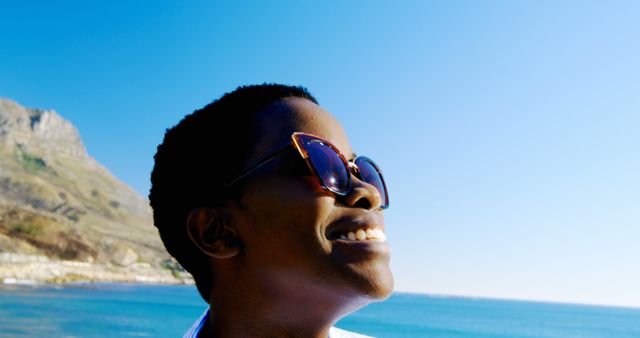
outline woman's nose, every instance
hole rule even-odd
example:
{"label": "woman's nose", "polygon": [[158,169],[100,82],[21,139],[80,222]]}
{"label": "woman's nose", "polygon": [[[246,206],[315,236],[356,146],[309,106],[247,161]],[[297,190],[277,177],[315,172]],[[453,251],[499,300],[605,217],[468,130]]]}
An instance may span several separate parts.
{"label": "woman's nose", "polygon": [[344,198],[345,204],[350,207],[361,208],[369,210],[373,210],[380,209],[382,204],[382,198],[377,188],[374,186],[361,180],[353,174],[352,177],[352,189]]}

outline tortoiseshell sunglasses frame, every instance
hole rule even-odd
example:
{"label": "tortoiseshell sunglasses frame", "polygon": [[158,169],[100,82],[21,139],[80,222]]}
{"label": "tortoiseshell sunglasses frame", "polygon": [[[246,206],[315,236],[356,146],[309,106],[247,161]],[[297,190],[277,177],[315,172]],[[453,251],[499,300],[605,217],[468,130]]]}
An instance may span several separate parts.
{"label": "tortoiseshell sunglasses frame", "polygon": [[[343,196],[349,194],[352,188],[352,184],[351,173],[360,179],[362,179],[359,168],[356,162],[365,161],[369,163],[376,170],[382,184],[383,192],[376,187],[383,200],[381,208],[386,209],[389,205],[388,193],[385,181],[381,171],[377,165],[370,158],[363,156],[358,156],[352,161],[347,160],[337,147],[320,137],[310,134],[302,132],[294,132],[291,136],[291,142],[269,155],[261,159],[238,174],[225,185],[223,189],[227,189],[239,181],[243,179],[266,164],[291,150],[296,149],[306,162],[307,166],[311,171],[318,181],[319,185],[324,189]],[[309,153],[305,146],[314,141],[319,142],[328,147],[338,156],[345,167],[347,175],[347,186],[345,190],[334,189],[330,187],[324,182],[310,158]]]}

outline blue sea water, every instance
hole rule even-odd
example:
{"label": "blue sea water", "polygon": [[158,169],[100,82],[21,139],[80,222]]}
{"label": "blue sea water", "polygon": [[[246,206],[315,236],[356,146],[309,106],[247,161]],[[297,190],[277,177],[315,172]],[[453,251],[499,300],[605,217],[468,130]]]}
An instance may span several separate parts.
{"label": "blue sea water", "polygon": [[[345,329],[380,337],[477,337],[481,338],[508,337],[599,337],[640,337],[640,309],[530,302],[431,296],[415,294],[395,293],[386,302],[373,304],[341,320],[337,326]],[[206,307],[193,286],[152,286],[117,284],[87,284],[74,286],[56,287],[3,287],[0,291],[0,337],[180,337]]]}

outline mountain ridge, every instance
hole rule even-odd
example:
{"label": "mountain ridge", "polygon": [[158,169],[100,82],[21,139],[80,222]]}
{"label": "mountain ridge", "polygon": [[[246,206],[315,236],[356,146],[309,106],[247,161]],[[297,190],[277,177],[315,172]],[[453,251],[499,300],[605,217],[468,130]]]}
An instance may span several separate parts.
{"label": "mountain ridge", "polygon": [[49,260],[66,260],[122,267],[148,266],[161,269],[166,267],[177,268],[176,264],[165,250],[152,220],[152,212],[147,199],[119,180],[88,154],[77,128],[54,110],[33,109],[25,107],[10,99],[0,98],[0,252],[22,255],[45,256]]}

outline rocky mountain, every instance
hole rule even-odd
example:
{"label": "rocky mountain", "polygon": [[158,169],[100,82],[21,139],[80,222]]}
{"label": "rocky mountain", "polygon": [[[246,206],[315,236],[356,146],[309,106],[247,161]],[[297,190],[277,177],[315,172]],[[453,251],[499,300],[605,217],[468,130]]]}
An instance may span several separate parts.
{"label": "rocky mountain", "polygon": [[152,214],[147,200],[115,177],[87,153],[77,129],[53,110],[28,109],[11,100],[0,98],[0,252],[42,256],[52,259],[121,266],[145,265],[155,267],[166,265],[170,257],[166,252],[152,222]]}

